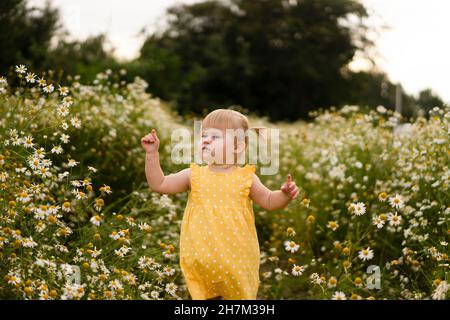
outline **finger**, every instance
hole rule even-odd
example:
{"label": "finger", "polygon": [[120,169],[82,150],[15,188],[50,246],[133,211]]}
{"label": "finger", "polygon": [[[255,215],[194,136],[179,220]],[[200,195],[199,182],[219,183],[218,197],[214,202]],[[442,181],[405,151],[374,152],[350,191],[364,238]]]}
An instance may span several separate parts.
{"label": "finger", "polygon": [[291,174],[288,174],[287,176],[287,180],[286,180],[288,183],[292,181],[292,178]]}
{"label": "finger", "polygon": [[147,137],[143,138],[143,141],[147,143],[153,143],[154,141],[155,140],[151,137]]}
{"label": "finger", "polygon": [[297,196],[298,196],[299,192],[298,190],[297,190],[293,197],[294,200]]}
{"label": "finger", "polygon": [[290,192],[296,188],[295,184],[291,183],[287,184],[286,185],[286,189],[289,193]]}
{"label": "finger", "polygon": [[297,192],[297,191],[295,188],[292,192],[291,190],[290,196],[291,195],[292,198]]}
{"label": "finger", "polygon": [[152,129],[151,134],[155,139],[155,140],[159,139],[157,137],[156,130],[154,129]]}

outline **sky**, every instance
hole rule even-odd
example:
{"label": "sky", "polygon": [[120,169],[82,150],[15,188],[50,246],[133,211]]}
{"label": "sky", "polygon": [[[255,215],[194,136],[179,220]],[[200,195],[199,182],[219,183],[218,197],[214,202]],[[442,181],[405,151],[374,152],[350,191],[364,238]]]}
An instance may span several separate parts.
{"label": "sky", "polygon": [[[450,103],[450,43],[448,34],[450,30],[450,20],[448,16],[450,9],[450,0],[360,0],[369,11],[371,17],[369,23],[375,26],[389,26],[375,38],[375,46],[377,53],[376,63],[389,77],[394,82],[400,82],[407,93],[416,94],[422,89],[430,88],[445,100]],[[201,0],[50,0],[51,4],[60,9],[64,26],[75,39],[84,39],[88,36],[106,32],[117,57],[121,59],[132,59],[138,55],[138,51],[145,37],[139,32],[145,27],[147,34],[164,26],[164,14],[166,9],[175,4],[200,2]],[[351,64],[352,69],[364,69],[367,64],[361,58],[356,58]],[[47,0],[28,0],[31,5],[42,6]]]}

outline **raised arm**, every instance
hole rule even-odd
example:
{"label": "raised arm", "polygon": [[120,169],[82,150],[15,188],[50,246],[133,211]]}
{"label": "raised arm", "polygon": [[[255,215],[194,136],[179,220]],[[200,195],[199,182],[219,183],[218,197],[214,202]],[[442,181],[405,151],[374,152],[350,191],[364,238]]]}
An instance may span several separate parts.
{"label": "raised arm", "polygon": [[159,158],[159,140],[154,129],[153,129],[151,133],[143,137],[141,141],[142,146],[146,152],[145,169],[146,178],[150,189],[155,192],[163,194],[172,194],[187,191],[190,187],[190,168],[184,169],[176,173],[165,176],[161,168]]}
{"label": "raised arm", "polygon": [[281,190],[272,191],[265,186],[260,180],[258,176],[254,173],[252,185],[250,191],[250,196],[252,200],[264,209],[270,211],[276,210],[285,207],[293,199],[297,197],[299,192],[298,188],[292,180],[291,176],[289,173],[286,183],[279,189]]}

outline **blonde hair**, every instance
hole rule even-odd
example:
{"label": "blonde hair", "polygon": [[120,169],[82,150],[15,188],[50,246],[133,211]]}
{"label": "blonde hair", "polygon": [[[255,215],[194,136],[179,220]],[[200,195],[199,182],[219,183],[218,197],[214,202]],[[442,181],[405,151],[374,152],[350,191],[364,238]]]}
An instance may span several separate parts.
{"label": "blonde hair", "polygon": [[207,128],[215,128],[223,130],[230,129],[243,129],[245,133],[249,128],[249,122],[247,117],[241,113],[237,111],[228,109],[216,109],[208,114],[202,121],[202,127]]}
{"label": "blonde hair", "polygon": [[248,146],[248,130],[253,130],[259,135],[261,135],[262,129],[269,129],[265,127],[250,127],[248,118],[244,115],[236,110],[226,109],[216,109],[208,114],[202,121],[202,128],[215,128],[223,130],[230,129],[243,129],[245,134],[245,145]]}

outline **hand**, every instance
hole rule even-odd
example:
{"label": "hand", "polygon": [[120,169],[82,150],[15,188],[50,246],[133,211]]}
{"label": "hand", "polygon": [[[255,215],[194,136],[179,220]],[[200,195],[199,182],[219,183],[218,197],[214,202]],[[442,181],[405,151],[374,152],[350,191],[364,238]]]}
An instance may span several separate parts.
{"label": "hand", "polygon": [[144,136],[141,140],[141,144],[146,153],[157,153],[159,148],[160,142],[157,136],[156,131],[155,129],[152,129],[151,133],[148,134]]}
{"label": "hand", "polygon": [[291,174],[288,174],[287,177],[286,181],[282,186],[280,189],[282,191],[288,196],[292,199],[294,199],[298,196],[299,192],[299,190],[294,181],[292,181],[292,179]]}

